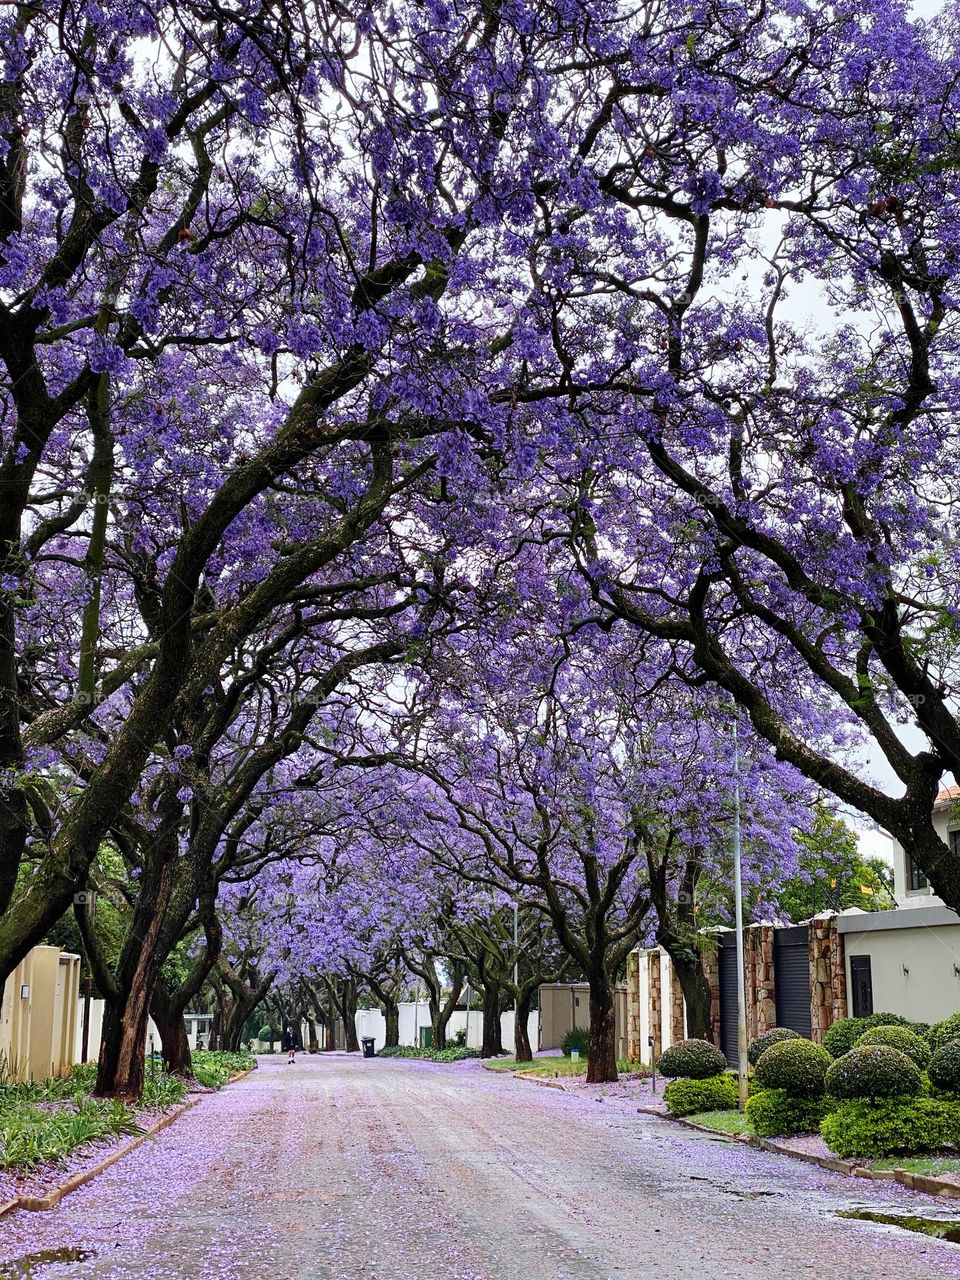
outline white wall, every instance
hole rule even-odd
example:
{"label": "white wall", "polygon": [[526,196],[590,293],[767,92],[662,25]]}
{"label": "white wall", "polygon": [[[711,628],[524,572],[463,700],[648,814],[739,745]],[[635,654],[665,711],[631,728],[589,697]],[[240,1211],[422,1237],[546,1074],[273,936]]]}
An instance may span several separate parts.
{"label": "white wall", "polygon": [[[929,886],[918,890],[910,890],[907,875],[907,858],[901,843],[893,840],[894,895],[898,908],[928,907],[934,905],[942,905],[942,901]],[[953,806],[949,806],[933,813],[933,824],[939,836],[945,843],[949,843],[950,832],[960,828],[960,821]]]}
{"label": "white wall", "polygon": [[[94,998],[90,1003],[90,1020],[89,1043],[87,1061],[97,1061],[99,1057],[104,1009],[104,1000]],[[78,1003],[76,1026],[76,1036],[75,1059],[77,1063],[82,1062],[82,1049],[84,1002],[82,996]],[[150,1038],[153,1037],[154,1048],[159,1051],[162,1045],[159,1032],[151,1017],[148,1021],[147,1044],[147,1053],[150,1049]]]}
{"label": "white wall", "polygon": [[[429,1005],[422,1000],[417,1007],[411,1002],[400,1003],[400,1044],[407,1046],[416,1046],[415,1025],[420,1028],[430,1026]],[[468,1031],[468,1047],[480,1048],[482,1044],[482,1013],[478,1010],[470,1010],[468,1028],[466,1010],[454,1012],[448,1025],[448,1042],[452,1040],[462,1028]],[[358,1010],[356,1021],[358,1038],[374,1037],[377,1052],[385,1045],[385,1019],[378,1009]],[[508,1052],[512,1051],[514,1032],[514,1015],[512,1010],[501,1014],[501,1028],[504,1046]],[[538,1040],[538,1013],[534,1010],[529,1016],[528,1027],[531,1044],[536,1047]]]}
{"label": "white wall", "polygon": [[[848,1011],[852,1016],[852,984],[850,974],[850,956],[870,955],[874,1011],[899,1014],[913,1021],[935,1023],[960,1010],[960,922],[945,908],[932,907],[921,917],[919,912],[903,911],[842,918],[847,970]],[[886,929],[864,927],[872,922],[881,923],[884,915],[919,922]]]}

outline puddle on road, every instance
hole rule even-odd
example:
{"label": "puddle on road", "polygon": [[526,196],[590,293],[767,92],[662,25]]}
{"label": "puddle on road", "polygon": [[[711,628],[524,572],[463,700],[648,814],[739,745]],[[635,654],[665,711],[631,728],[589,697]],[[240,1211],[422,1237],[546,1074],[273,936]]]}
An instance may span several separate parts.
{"label": "puddle on road", "polygon": [[9,1262],[0,1264],[0,1280],[41,1280],[43,1269],[54,1264],[84,1261],[93,1256],[93,1251],[70,1248],[60,1248],[27,1255]]}
{"label": "puddle on road", "polygon": [[922,1234],[951,1243],[960,1244],[960,1221],[860,1210],[837,1211],[836,1217],[871,1222],[883,1225],[887,1225]]}

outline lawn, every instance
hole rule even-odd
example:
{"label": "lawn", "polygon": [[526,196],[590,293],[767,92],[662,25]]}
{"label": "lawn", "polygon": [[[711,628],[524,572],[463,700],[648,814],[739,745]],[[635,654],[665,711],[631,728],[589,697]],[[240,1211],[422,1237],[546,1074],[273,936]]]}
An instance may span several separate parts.
{"label": "lawn", "polygon": [[[587,1070],[587,1061],[585,1057],[575,1061],[563,1056],[537,1058],[530,1062],[519,1062],[514,1058],[501,1058],[484,1060],[484,1066],[493,1071],[521,1072],[524,1074],[547,1078],[576,1077],[585,1075]],[[625,1075],[650,1074],[645,1067],[621,1058],[617,1064],[618,1072]]]}
{"label": "lawn", "polygon": [[753,1130],[748,1117],[743,1113],[737,1110],[716,1110],[700,1113],[696,1113],[685,1118],[695,1123],[733,1134],[752,1134]]}
{"label": "lawn", "polygon": [[908,1172],[936,1176],[947,1173],[960,1173],[960,1158],[954,1157],[920,1156],[901,1156],[876,1160],[870,1163],[870,1168],[877,1170],[902,1169]]}

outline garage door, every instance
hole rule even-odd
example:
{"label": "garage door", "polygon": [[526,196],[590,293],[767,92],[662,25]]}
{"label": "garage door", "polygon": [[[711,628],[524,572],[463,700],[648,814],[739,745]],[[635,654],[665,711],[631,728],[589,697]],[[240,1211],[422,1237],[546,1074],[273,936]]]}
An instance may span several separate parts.
{"label": "garage door", "polygon": [[731,935],[730,944],[722,934],[719,955],[720,1007],[720,1037],[721,1047],[730,1064],[737,1066],[737,1023],[738,1013],[737,990],[737,956],[735,935]]}
{"label": "garage door", "polygon": [[812,1028],[811,1020],[808,933],[806,925],[780,930],[775,933],[774,967],[777,1026],[789,1028],[806,1037],[810,1036]]}

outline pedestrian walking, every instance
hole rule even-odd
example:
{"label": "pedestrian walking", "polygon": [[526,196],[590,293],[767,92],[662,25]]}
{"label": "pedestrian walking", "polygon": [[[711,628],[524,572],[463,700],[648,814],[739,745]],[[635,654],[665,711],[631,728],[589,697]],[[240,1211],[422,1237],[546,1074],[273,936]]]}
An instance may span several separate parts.
{"label": "pedestrian walking", "polygon": [[287,1025],[283,1031],[281,1041],[281,1049],[288,1051],[288,1064],[295,1063],[295,1056],[298,1045],[295,1031],[292,1025]]}

